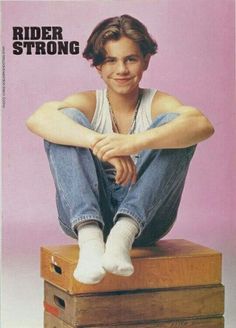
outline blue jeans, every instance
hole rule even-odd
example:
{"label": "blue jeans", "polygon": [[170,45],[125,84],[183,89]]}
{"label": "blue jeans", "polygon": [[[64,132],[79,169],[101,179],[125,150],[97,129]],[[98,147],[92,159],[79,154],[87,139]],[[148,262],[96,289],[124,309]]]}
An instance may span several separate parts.
{"label": "blue jeans", "polygon": [[[194,153],[196,146],[178,149],[145,150],[139,153],[136,164],[137,170],[137,182],[133,185],[121,186],[110,180],[107,176],[104,169],[104,163],[92,154],[91,150],[86,148],[60,145],[45,141],[45,148],[48,158],[56,189],[56,200],[60,225],[66,234],[77,239],[77,225],[94,220],[102,226],[106,238],[114,223],[119,217],[124,215],[133,218],[139,226],[139,232],[133,246],[148,246],[152,245],[169,231],[175,221],[190,161]],[[63,110],[65,114],[78,123],[88,128],[92,129],[90,122],[78,109],[68,108]],[[167,113],[159,116],[149,128],[157,127],[169,122],[179,115],[175,113]]]}

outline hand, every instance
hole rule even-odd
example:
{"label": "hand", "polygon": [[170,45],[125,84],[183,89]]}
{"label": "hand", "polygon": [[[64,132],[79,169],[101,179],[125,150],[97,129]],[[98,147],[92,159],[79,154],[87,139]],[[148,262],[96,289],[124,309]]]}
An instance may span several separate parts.
{"label": "hand", "polygon": [[92,130],[89,130],[88,137],[89,148],[92,150],[93,153],[93,146],[104,138],[104,134],[99,133]]}
{"label": "hand", "polygon": [[125,185],[129,183],[135,184],[137,177],[136,171],[136,167],[133,161],[130,156],[123,156],[121,157],[115,157],[108,160],[109,163],[115,167],[116,171],[116,173],[115,180],[117,184]]}
{"label": "hand", "polygon": [[104,133],[103,138],[99,138],[99,140],[91,146],[94,155],[96,155],[100,160],[107,161],[112,158],[114,157],[127,156],[134,154],[140,151],[141,150],[139,146],[138,145],[138,136],[136,135],[129,135],[113,133],[111,134],[105,134]]}

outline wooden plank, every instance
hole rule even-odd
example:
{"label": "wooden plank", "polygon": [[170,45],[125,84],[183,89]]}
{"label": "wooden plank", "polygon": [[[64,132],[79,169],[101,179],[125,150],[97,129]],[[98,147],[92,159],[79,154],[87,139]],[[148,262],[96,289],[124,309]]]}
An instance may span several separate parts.
{"label": "wooden plank", "polygon": [[76,266],[79,254],[78,245],[50,246],[41,248],[41,277],[71,294],[89,293],[93,292],[97,293],[118,290],[130,290],[143,289],[164,288],[216,284],[221,283],[221,254],[214,250],[192,242],[180,239],[159,241],[155,247],[137,248],[133,249],[131,253],[135,271],[133,275],[129,277],[122,277],[110,274],[106,275],[103,281],[95,285],[91,285],[81,284],[73,278],[73,272]]}
{"label": "wooden plank", "polygon": [[59,319],[55,316],[50,313],[45,311],[44,314],[44,328],[74,328],[70,325],[69,325],[63,321]]}
{"label": "wooden plank", "polygon": [[[87,326],[87,328],[136,328],[134,327],[143,328],[199,328],[224,328],[224,317],[211,317],[213,318],[196,319],[192,319],[172,321],[167,321],[147,323],[140,323],[120,325],[98,326]],[[76,328],[76,326],[69,325],[63,321],[49,313],[45,312],[44,315],[44,328]]]}
{"label": "wooden plank", "polygon": [[141,318],[143,322],[162,320],[173,320],[189,318],[202,318],[212,316],[219,316],[223,315],[224,309],[224,287],[221,285],[215,285],[179,288],[150,290],[131,292],[119,292],[94,294],[71,295],[60,289],[46,282],[45,283],[44,304],[45,310],[55,315],[62,320],[73,326],[74,325],[81,327],[91,325],[100,325],[125,324],[139,322]]}

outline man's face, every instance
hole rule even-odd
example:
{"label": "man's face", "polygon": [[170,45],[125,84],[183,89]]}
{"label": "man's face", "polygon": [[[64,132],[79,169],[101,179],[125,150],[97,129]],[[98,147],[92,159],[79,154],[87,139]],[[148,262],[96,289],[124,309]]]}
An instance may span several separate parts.
{"label": "man's face", "polygon": [[108,89],[116,93],[123,94],[128,94],[134,91],[139,87],[139,83],[142,77],[143,73],[147,68],[150,56],[143,57],[138,45],[132,40],[126,37],[123,37],[117,41],[113,40],[108,41],[105,45],[106,57],[104,63],[98,66],[97,69],[102,78],[106,84]]}

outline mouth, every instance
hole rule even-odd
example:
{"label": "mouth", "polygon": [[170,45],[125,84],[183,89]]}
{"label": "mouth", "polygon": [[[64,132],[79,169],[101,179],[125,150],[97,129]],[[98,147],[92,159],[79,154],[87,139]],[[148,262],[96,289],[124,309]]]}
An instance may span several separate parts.
{"label": "mouth", "polygon": [[115,78],[114,81],[119,84],[125,84],[129,82],[129,80],[130,82],[132,78]]}

